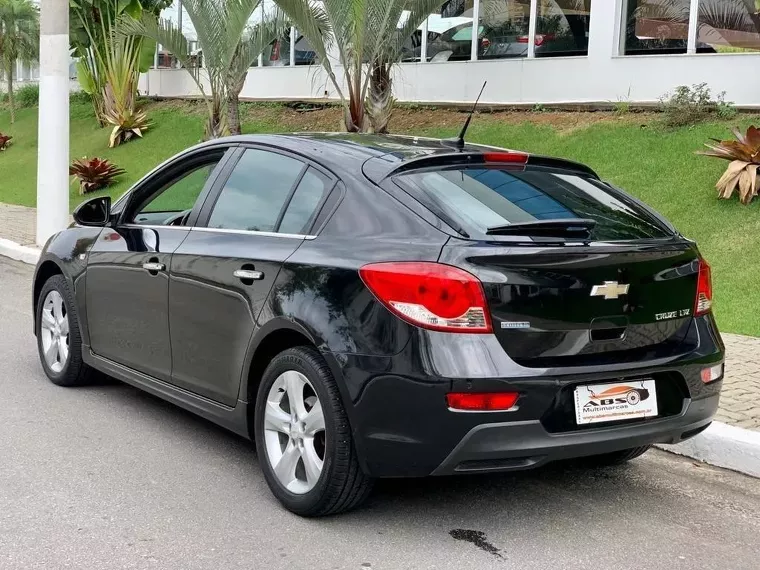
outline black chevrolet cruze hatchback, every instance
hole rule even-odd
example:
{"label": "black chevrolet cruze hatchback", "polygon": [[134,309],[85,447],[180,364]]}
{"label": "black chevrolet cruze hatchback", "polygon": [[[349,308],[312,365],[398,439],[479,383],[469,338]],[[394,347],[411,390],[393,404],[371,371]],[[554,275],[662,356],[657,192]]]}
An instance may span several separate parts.
{"label": "black chevrolet cruze hatchback", "polygon": [[42,366],[53,383],[69,387],[89,381],[97,370],[157,395],[255,441],[264,475],[273,493],[289,510],[308,517],[336,513],[356,506],[368,495],[373,478],[507,471],[536,467],[551,461],[585,456],[600,464],[632,460],[654,443],[675,443],[704,431],[717,409],[723,374],[723,345],[713,317],[710,269],[695,245],[645,205],[603,181],[590,168],[572,162],[506,150],[427,139],[383,136],[317,134],[230,137],[193,147],[156,168],[112,206],[108,198],[94,198],[77,209],[74,224],[47,242],[34,277],[35,330]]}

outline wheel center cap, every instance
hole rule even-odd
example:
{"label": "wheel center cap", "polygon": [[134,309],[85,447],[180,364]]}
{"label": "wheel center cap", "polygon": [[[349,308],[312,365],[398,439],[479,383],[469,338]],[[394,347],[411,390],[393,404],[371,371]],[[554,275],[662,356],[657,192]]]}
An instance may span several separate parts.
{"label": "wheel center cap", "polygon": [[303,439],[304,435],[304,430],[300,423],[291,424],[291,428],[290,432],[291,438],[297,441]]}

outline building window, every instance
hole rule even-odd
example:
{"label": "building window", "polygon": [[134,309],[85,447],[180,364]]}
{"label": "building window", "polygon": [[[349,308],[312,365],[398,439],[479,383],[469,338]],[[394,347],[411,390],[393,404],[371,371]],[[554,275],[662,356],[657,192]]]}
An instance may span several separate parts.
{"label": "building window", "polygon": [[535,57],[568,56],[588,55],[588,47],[591,6],[591,0],[544,0],[539,2],[535,41]]}
{"label": "building window", "polygon": [[754,0],[700,0],[696,43],[697,51],[716,52],[720,53],[749,52],[760,50],[760,4]]}
{"label": "building window", "polygon": [[[427,21],[427,39],[426,46],[427,50],[426,59],[431,62],[464,61],[471,59],[471,53],[473,26],[473,16],[474,0],[450,0],[444,3],[440,10],[430,15]],[[409,59],[415,58],[418,50],[421,55],[422,43],[420,34],[419,46],[416,46],[414,40],[406,47],[412,54]]]}
{"label": "building window", "polygon": [[625,55],[648,54],[677,53],[686,53],[688,45],[690,5],[690,0],[628,0],[626,4],[624,34],[624,51]]}
{"label": "building window", "polygon": [[[473,59],[481,60],[528,57],[530,49],[531,11],[532,0],[450,0],[442,5],[441,11],[430,15],[427,22],[426,54],[421,53],[421,41],[412,41],[403,60],[412,61],[418,58],[424,61],[465,61]],[[587,55],[588,49],[591,0],[535,0],[536,15],[535,30],[535,57]],[[477,27],[472,23],[476,11],[480,17]],[[473,46],[478,52],[472,57]],[[474,33],[478,37],[473,41]]]}
{"label": "building window", "polygon": [[478,59],[510,58],[527,56],[530,24],[530,0],[481,0],[480,10],[481,36],[479,44]]}

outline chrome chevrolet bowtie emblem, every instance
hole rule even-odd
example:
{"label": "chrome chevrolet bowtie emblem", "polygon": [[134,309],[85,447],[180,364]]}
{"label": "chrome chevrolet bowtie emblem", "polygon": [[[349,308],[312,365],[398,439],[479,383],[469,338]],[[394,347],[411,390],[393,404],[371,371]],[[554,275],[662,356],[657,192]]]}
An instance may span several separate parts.
{"label": "chrome chevrolet bowtie emblem", "polygon": [[620,295],[624,295],[628,294],[629,284],[620,284],[615,281],[605,281],[603,285],[594,285],[589,296],[602,296],[606,299],[617,299]]}

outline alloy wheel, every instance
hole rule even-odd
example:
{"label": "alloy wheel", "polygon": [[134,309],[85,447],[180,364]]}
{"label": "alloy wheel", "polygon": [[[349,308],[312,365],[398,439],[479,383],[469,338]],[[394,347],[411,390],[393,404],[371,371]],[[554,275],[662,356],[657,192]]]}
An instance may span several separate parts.
{"label": "alloy wheel", "polygon": [[323,470],[326,446],[326,434],[323,410],[316,391],[305,375],[292,369],[279,375],[269,390],[264,413],[264,436],[267,458],[278,481],[290,492],[296,494],[306,494],[315,487]]}
{"label": "alloy wheel", "polygon": [[40,327],[41,342],[44,360],[51,371],[58,374],[64,369],[69,357],[69,318],[62,297],[58,291],[53,290],[48,293],[43,302]]}

